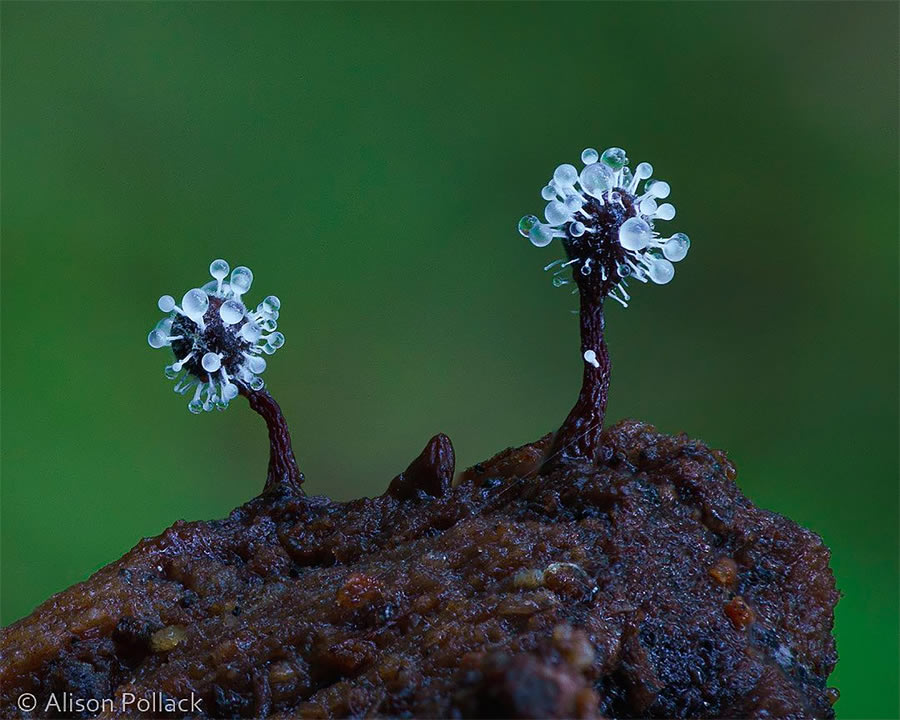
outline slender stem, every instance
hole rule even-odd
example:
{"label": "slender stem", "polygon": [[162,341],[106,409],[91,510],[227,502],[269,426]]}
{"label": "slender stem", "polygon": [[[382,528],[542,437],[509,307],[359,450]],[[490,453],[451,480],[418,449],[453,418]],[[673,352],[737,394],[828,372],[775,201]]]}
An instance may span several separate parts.
{"label": "slender stem", "polygon": [[303,494],[302,485],[304,478],[298,467],[292,448],[290,434],[286,421],[277,402],[266,390],[253,391],[238,383],[240,393],[247,397],[250,407],[263,417],[267,425],[270,444],[270,452],[267,479],[265,485],[264,494],[280,489],[297,494]]}
{"label": "slender stem", "polygon": [[584,360],[582,387],[577,401],[555,437],[544,464],[544,469],[548,470],[557,465],[569,462],[595,462],[601,447],[600,437],[607,404],[611,364],[604,336],[604,326],[603,295],[598,292],[591,292],[592,288],[580,287],[581,308],[580,312],[581,326],[581,344],[582,358],[587,351],[594,351],[598,367]]}

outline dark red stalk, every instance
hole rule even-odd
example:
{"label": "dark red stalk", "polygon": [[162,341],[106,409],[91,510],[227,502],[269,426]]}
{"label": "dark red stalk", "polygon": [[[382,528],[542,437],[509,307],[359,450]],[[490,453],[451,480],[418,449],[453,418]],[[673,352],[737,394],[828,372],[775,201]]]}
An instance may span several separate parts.
{"label": "dark red stalk", "polygon": [[247,397],[250,407],[263,417],[267,425],[270,444],[270,453],[267,478],[263,493],[269,493],[279,489],[296,494],[303,494],[302,485],[304,478],[298,467],[292,448],[290,434],[286,421],[277,402],[266,390],[253,391],[238,383],[240,393]]}
{"label": "dark red stalk", "polygon": [[611,364],[604,336],[605,323],[603,305],[604,296],[586,283],[580,287],[581,352],[594,351],[598,367],[584,360],[582,387],[577,401],[555,437],[544,464],[545,470],[559,464],[570,462],[583,462],[592,463],[597,459],[601,446],[600,437],[607,404]]}
{"label": "dark red stalk", "polygon": [[[568,225],[563,244],[572,267],[572,275],[580,295],[581,346],[583,373],[582,387],[577,401],[556,436],[543,464],[543,471],[568,462],[595,463],[603,450],[600,439],[607,404],[610,376],[610,361],[605,338],[604,299],[624,280],[618,268],[627,266],[626,252],[619,241],[619,229],[627,219],[636,215],[633,197],[622,188],[617,188],[603,204],[590,197],[585,207],[586,215],[592,218],[590,230],[576,236],[571,233],[572,226]],[[588,352],[593,352],[596,366],[583,356]]]}

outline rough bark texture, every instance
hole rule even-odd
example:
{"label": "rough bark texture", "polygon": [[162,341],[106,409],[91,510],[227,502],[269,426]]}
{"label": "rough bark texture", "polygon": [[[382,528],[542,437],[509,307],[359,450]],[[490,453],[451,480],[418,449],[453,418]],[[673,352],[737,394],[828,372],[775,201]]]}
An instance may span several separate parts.
{"label": "rough bark texture", "polygon": [[179,522],[81,583],[55,596],[0,634],[0,715],[18,716],[14,700],[22,691],[36,694],[40,708],[51,691],[101,698],[162,693],[174,699],[196,693],[206,715],[221,717],[381,715],[431,717],[828,717],[833,715],[825,682],[837,659],[831,631],[837,597],[827,551],[818,536],[750,503],[734,484],[734,469],[725,456],[683,436],[663,436],[648,425],[627,421],[603,432],[604,454],[599,466],[561,466],[537,475],[550,438],[501,454],[464,472],[453,482],[453,450],[446,436],[437,436],[383,496],[341,503],[284,489],[257,497],[220,522]]}

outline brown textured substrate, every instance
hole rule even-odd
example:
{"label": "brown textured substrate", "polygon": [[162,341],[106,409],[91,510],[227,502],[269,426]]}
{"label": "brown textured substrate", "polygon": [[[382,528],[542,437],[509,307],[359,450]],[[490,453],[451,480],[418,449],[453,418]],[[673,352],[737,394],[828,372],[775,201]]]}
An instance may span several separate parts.
{"label": "brown textured substrate", "polygon": [[200,697],[204,714],[220,717],[377,715],[431,717],[830,717],[833,692],[825,686],[837,658],[831,632],[837,596],[827,550],[817,535],[748,502],[734,483],[734,469],[724,455],[686,437],[661,435],[648,425],[626,421],[604,432],[604,467],[557,467],[548,476],[535,474],[550,439],[505,452],[463,473],[452,488],[453,449],[440,434],[382,496],[345,503],[277,492],[254,499],[221,521],[176,524],[160,536],[142,541],[123,558],[46,602],[30,616],[3,630],[0,640],[0,707],[4,716],[17,716],[15,697],[34,692],[40,709],[51,692],[96,699],[124,696]]}

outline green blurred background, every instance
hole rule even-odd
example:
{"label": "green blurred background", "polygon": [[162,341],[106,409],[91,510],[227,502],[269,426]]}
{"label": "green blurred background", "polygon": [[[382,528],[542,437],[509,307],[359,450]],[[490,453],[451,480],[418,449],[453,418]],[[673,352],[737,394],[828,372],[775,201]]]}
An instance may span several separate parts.
{"label": "green blurred background", "polygon": [[837,709],[842,717],[898,716],[898,282],[897,4],[253,4],[72,4],[2,3],[2,620],[7,624],[178,519],[218,518],[262,488],[267,452],[264,424],[241,402],[224,414],[194,418],[163,376],[164,352],[149,349],[144,338],[158,318],[156,297],[206,282],[208,261],[219,256],[254,269],[253,303],[272,292],[282,297],[285,344],[265,376],[289,419],[309,491],[341,499],[379,494],[436,431],[450,434],[462,468],[510,445],[525,443],[559,426],[577,393],[581,370],[573,296],[552,287],[541,269],[560,249],[533,249],[514,229],[520,215],[542,210],[539,190],[559,162],[574,162],[584,146],[621,145],[671,183],[679,215],[670,227],[690,233],[694,247],[670,287],[637,287],[632,307],[608,312],[613,369],[610,421],[631,415],[729,450],[746,495],[823,535],[844,597],[835,620],[841,660],[831,680],[843,693]]}

